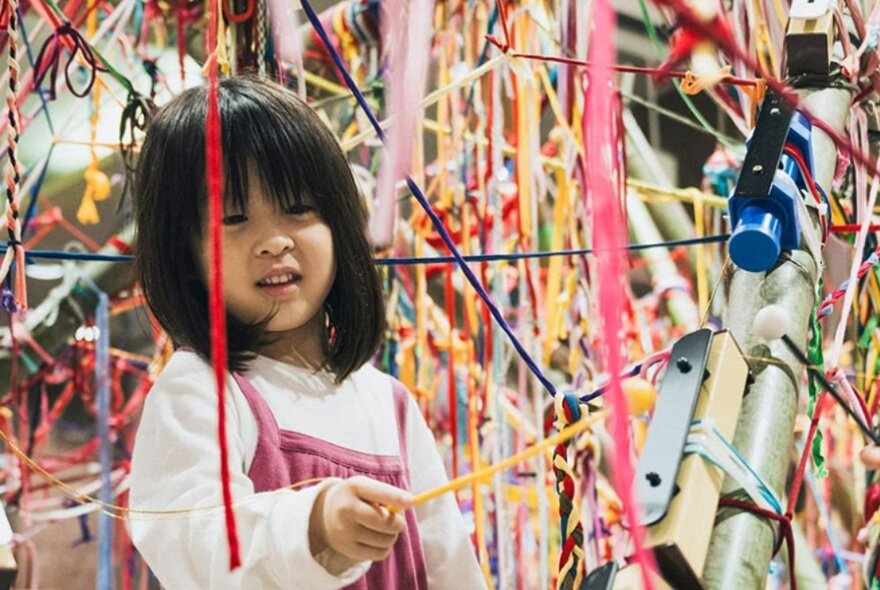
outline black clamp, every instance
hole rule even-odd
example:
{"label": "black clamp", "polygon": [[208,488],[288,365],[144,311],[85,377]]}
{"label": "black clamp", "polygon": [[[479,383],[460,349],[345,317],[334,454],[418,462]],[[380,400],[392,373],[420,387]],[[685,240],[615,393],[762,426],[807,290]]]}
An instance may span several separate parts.
{"label": "black clamp", "polygon": [[667,512],[674,493],[685,446],[704,379],[708,376],[706,369],[713,333],[708,329],[701,329],[684,336],[673,346],[668,367],[662,381],[653,418],[648,431],[636,473],[636,495],[642,511],[642,525],[649,526],[661,520]]}

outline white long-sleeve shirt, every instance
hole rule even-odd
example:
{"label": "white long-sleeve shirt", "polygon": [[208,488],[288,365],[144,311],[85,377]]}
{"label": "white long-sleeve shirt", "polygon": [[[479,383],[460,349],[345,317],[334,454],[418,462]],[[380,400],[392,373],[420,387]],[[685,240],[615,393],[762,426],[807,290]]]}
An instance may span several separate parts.
{"label": "white long-sleeve shirt", "polygon": [[[169,511],[159,515],[133,512],[129,520],[133,541],[162,584],[170,590],[336,589],[351,583],[365,573],[371,562],[359,564],[334,577],[312,556],[308,541],[309,515],[321,485],[298,490],[257,493],[247,475],[257,446],[258,425],[244,395],[231,378],[227,381],[226,413],[229,466],[242,564],[235,572],[228,572],[229,553],[222,509],[176,514],[170,511],[215,507],[221,504],[216,388],[211,367],[194,352],[177,350],[147,397],[134,446],[130,477],[130,507],[134,510]],[[395,455],[400,452],[390,377],[366,364],[338,386],[328,373],[315,373],[264,357],[257,357],[246,374],[271,408],[280,429],[303,433],[355,451],[380,455]],[[415,507],[430,589],[468,590],[486,587],[455,500],[450,493]],[[414,495],[444,484],[448,480],[433,439],[414,401],[410,399],[406,420],[406,442],[411,491]]]}

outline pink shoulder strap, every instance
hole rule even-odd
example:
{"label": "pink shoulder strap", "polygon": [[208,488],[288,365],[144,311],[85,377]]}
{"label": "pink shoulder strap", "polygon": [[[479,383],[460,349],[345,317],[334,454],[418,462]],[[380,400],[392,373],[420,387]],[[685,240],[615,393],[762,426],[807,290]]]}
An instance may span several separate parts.
{"label": "pink shoulder strap", "polygon": [[[257,422],[259,430],[264,436],[268,436],[271,443],[277,443],[280,439],[280,431],[275,417],[267,403],[249,379],[240,373],[233,373],[233,378],[241,390],[251,409]],[[393,402],[397,426],[400,454],[404,466],[408,468],[407,437],[407,415],[409,404],[410,393],[406,386],[391,376]]]}
{"label": "pink shoulder strap", "polygon": [[258,426],[260,437],[265,436],[269,437],[270,443],[277,444],[280,440],[280,436],[278,424],[272,411],[267,403],[250,380],[240,373],[233,373],[232,377],[241,390],[253,414]]}

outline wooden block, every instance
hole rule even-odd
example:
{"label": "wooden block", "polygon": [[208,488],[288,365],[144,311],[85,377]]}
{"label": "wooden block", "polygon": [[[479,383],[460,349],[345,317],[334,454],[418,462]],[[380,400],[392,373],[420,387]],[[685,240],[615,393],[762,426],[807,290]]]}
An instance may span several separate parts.
{"label": "wooden block", "polygon": [[9,590],[14,582],[17,574],[17,565],[10,545],[4,545],[0,547],[0,590]]}
{"label": "wooden block", "polygon": [[789,18],[785,41],[787,72],[788,77],[804,74],[828,75],[831,63],[832,49],[835,33],[833,13],[829,11],[818,18]]}
{"label": "wooden block", "polygon": [[[618,572],[614,582],[614,590],[643,590],[644,586],[642,580],[642,576],[640,568],[637,564],[631,564],[620,570]],[[656,590],[674,590],[671,586],[658,575],[651,573],[650,576]]]}
{"label": "wooden block", "polygon": [[[724,473],[697,455],[688,455],[682,462],[676,482],[679,490],[672,500],[665,518],[647,529],[646,545],[654,549],[658,565],[665,580],[656,587],[686,590],[703,588],[700,580],[714,524]],[[749,368],[736,343],[727,331],[721,331],[713,336],[707,367],[709,375],[703,384],[694,415],[694,420],[711,418],[716,428],[728,441],[732,441],[748,377]],[[643,590],[638,567],[630,566],[619,572],[614,584],[614,590]]]}

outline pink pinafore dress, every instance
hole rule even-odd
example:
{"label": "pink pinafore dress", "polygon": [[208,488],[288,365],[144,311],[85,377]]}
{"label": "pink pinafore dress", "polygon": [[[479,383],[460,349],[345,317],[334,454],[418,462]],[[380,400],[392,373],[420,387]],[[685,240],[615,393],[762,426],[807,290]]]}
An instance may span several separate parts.
{"label": "pink pinafore dress", "polygon": [[[406,415],[409,392],[400,383],[393,379],[394,406],[399,436],[400,456],[369,454],[349,449],[300,433],[280,429],[268,404],[250,381],[242,375],[235,373],[234,378],[244,395],[255,417],[258,429],[258,439],[254,458],[248,474],[257,492],[273,491],[303,480],[327,477],[346,478],[361,475],[406,490],[410,489],[406,445]],[[410,509],[405,512],[406,528],[401,533],[390,555],[383,562],[374,562],[365,575],[345,588],[353,590],[428,590],[424,557],[418,533],[418,526],[414,510]]]}

